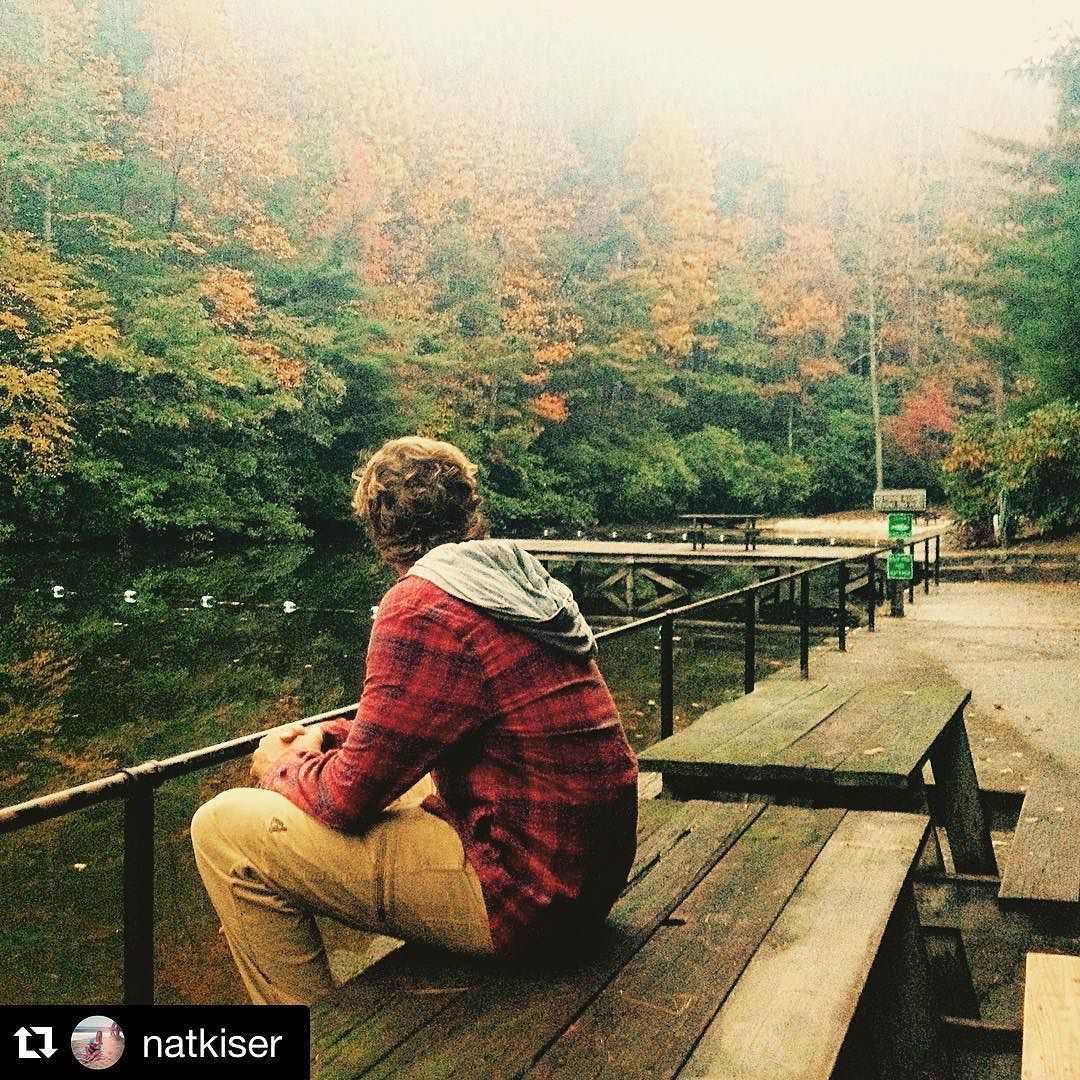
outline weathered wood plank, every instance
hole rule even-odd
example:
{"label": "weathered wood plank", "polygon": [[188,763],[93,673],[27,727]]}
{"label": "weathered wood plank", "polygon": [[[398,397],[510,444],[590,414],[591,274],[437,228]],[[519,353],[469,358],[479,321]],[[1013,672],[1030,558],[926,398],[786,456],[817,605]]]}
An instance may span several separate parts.
{"label": "weathered wood plank", "polygon": [[[594,955],[576,959],[572,968],[536,970],[530,972],[495,970],[468,992],[457,995],[438,1015],[436,1021],[413,1033],[369,1068],[364,1075],[391,1078],[474,1077],[511,1076],[528,1067],[586,1006],[685,897],[764,808],[757,804],[671,804],[673,820],[681,823],[676,841],[645,863],[616,905]],[[665,824],[651,837],[654,844],[672,833]],[[327,1076],[357,1076],[357,1071]]]}
{"label": "weathered wood plank", "polygon": [[930,760],[940,797],[941,813],[956,871],[962,873],[998,874],[998,868],[965,726],[962,704],[945,726],[930,752]]}
{"label": "weathered wood plank", "polygon": [[1002,900],[1035,900],[1057,902],[1076,902],[1080,897],[1080,801],[1077,797],[1080,774],[1055,769],[1042,772],[1035,777],[1025,797],[1008,855],[999,895]]}
{"label": "weathered wood plank", "polygon": [[718,1008],[803,876],[844,816],[844,811],[817,811],[798,808],[768,807],[694,891],[528,1074],[545,1080],[611,1077],[650,1079],[674,1074]]}
{"label": "weathered wood plank", "polygon": [[734,764],[771,763],[800,739],[821,725],[828,723],[859,690],[856,685],[828,684],[819,692],[797,698],[782,705],[752,726],[725,742],[722,748],[723,761]]}
{"label": "weathered wood plank", "polygon": [[969,692],[949,682],[914,688],[888,681],[865,685],[827,723],[808,733],[776,758],[775,764],[799,768],[805,780],[845,785],[907,788],[917,766],[926,758],[932,744],[961,701],[966,701]]}
{"label": "weathered wood plank", "polygon": [[924,937],[918,918],[911,880],[905,883],[892,914],[859,1007],[860,1023],[865,1023],[867,1042],[872,1048],[873,1069],[866,1062],[853,1074],[866,1080],[942,1080],[951,1075],[942,1038],[942,1026],[937,1012]]}
{"label": "weathered wood plank", "polygon": [[877,698],[876,690],[880,689],[880,700],[884,702],[882,719],[877,728],[866,732],[863,740],[848,758],[836,765],[837,782],[863,784],[879,782],[878,777],[904,777],[913,775],[926,759],[931,748],[949,721],[964,709],[972,692],[948,679],[912,686],[889,682],[866,688],[862,693]]}
{"label": "weathered wood plank", "polygon": [[684,730],[645,749],[639,756],[639,761],[645,768],[663,770],[666,765],[680,772],[683,765],[694,771],[702,764],[717,760],[717,748],[769,717],[777,710],[802,699],[812,698],[822,693],[829,684],[789,679],[772,679],[759,683],[752,694],[743,696],[709,711]]}
{"label": "weathered wood plank", "polygon": [[731,1080],[827,1080],[835,1064],[893,908],[929,826],[924,819],[908,814],[848,814],[815,861],[703,1036],[679,1077],[722,1077]]}
{"label": "weathered wood plank", "polygon": [[1080,1075],[1080,958],[1039,953],[1027,953],[1023,1023],[1022,1080],[1076,1080]]}
{"label": "weathered wood plank", "polygon": [[[313,1038],[319,1056],[320,1074],[327,1078],[356,1076],[369,1069],[412,1034],[437,1017],[456,996],[476,988],[491,972],[489,965],[432,954],[429,950],[406,946],[385,958],[345,986],[336,1001],[315,1006],[312,1011]],[[651,801],[639,803],[637,851],[627,889],[654,868],[664,854],[700,824],[702,804]]]}

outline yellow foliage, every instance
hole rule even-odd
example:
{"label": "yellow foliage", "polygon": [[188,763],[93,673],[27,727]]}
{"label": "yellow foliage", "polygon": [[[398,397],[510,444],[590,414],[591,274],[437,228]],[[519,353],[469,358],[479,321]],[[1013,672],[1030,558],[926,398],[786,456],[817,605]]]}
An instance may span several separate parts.
{"label": "yellow foliage", "polygon": [[251,275],[245,271],[230,268],[216,267],[209,270],[204,276],[200,287],[201,295],[208,304],[211,320],[223,329],[250,331],[260,310]]}

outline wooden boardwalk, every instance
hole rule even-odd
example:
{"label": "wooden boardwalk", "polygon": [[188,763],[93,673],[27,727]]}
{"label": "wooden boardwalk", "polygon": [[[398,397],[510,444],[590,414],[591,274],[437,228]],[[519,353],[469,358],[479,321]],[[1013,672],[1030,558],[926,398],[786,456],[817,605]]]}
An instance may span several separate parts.
{"label": "wooden boardwalk", "polygon": [[[552,539],[528,538],[515,540],[518,544],[545,562],[592,562],[696,566],[721,565],[752,565],[757,564],[798,566],[803,564],[823,562],[839,558],[855,558],[872,550],[863,546],[816,544],[759,544],[756,550],[744,551],[741,539],[732,534],[733,543],[711,543],[703,549],[693,550],[691,542]],[[917,548],[917,558],[922,556]]]}

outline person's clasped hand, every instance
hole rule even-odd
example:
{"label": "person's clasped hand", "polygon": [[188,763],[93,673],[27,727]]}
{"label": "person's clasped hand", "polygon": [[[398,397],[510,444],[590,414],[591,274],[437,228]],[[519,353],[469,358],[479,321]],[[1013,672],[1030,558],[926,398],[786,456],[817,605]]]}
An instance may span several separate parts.
{"label": "person's clasped hand", "polygon": [[261,781],[284,754],[292,750],[301,749],[321,752],[323,744],[323,733],[321,725],[317,724],[308,726],[298,723],[291,723],[271,730],[261,739],[252,756],[251,775],[256,781]]}

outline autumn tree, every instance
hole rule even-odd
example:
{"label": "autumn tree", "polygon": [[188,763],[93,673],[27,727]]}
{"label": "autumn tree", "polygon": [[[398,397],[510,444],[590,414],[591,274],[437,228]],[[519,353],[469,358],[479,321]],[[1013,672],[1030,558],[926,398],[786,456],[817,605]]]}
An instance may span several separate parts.
{"label": "autumn tree", "polygon": [[[80,163],[113,157],[112,131],[120,105],[120,78],[114,58],[95,49],[97,6],[72,0],[10,0],[0,8],[0,220],[33,230],[47,242],[51,242],[57,190]],[[35,223],[15,212],[16,189],[32,191],[40,211]]]}
{"label": "autumn tree", "polygon": [[79,356],[100,361],[115,353],[117,341],[106,298],[83,281],[73,269],[55,260],[43,244],[23,234],[0,234],[0,443],[4,448],[5,465],[0,491],[0,503],[13,515],[13,500],[28,496],[28,490],[60,474],[68,467],[75,433],[73,413],[80,404],[66,391],[63,368]]}

